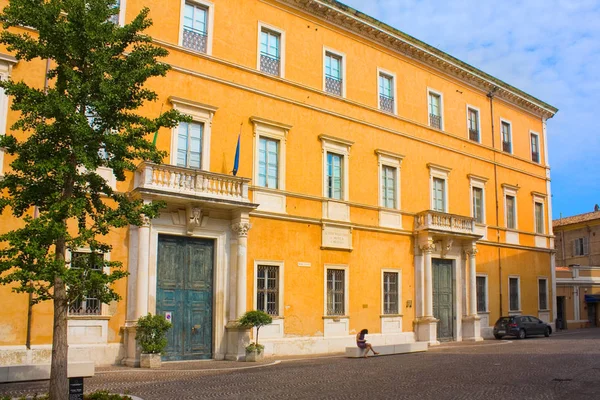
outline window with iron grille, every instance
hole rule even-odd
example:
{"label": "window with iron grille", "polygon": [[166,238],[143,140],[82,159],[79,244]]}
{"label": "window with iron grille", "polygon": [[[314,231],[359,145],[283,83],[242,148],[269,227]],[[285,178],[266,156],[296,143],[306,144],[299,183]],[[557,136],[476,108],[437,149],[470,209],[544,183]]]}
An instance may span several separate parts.
{"label": "window with iron grille", "polygon": [[538,135],[532,133],[530,136],[531,136],[531,143],[532,161],[539,164],[540,160],[539,143],[539,139]]}
{"label": "window with iron grille", "polygon": [[520,295],[519,290],[519,278],[509,278],[509,285],[510,311],[518,311],[520,306],[519,295]]}
{"label": "window with iron grille", "polygon": [[382,195],[382,203],[383,207],[392,208],[396,208],[397,204],[396,198],[397,186],[396,182],[397,170],[396,168],[387,165],[383,165],[381,171],[382,187],[381,185]]}
{"label": "window with iron grille", "polygon": [[281,56],[281,35],[277,32],[265,28],[261,28],[260,58],[260,67],[261,71],[276,76],[280,76],[281,64],[280,60]]}
{"label": "window with iron grille", "polygon": [[484,220],[483,215],[483,189],[479,187],[472,187],[473,201],[473,216],[477,223],[483,223]]}
{"label": "window with iron grille", "polygon": [[177,157],[177,165],[183,167],[201,169],[202,148],[203,124],[195,122],[190,123],[182,122],[178,128]]}
{"label": "window with iron grille", "polygon": [[516,201],[514,196],[506,195],[506,218],[507,228],[512,229],[516,229],[515,201]]}
{"label": "window with iron grille", "polygon": [[501,124],[502,137],[503,147],[503,151],[508,153],[512,153],[512,143],[511,126],[509,123],[502,121]]}
{"label": "window with iron grille", "polygon": [[479,128],[479,113],[476,109],[468,108],[468,122],[469,136],[470,140],[478,142],[480,141]]}
{"label": "window with iron grille", "polygon": [[340,96],[342,96],[343,92],[343,80],[342,61],[342,57],[330,52],[326,52],[325,57],[325,87],[327,92]]}
{"label": "window with iron grille", "polygon": [[343,197],[343,156],[338,154],[327,152],[327,192],[328,198],[341,200]]}
{"label": "window with iron grille", "polygon": [[383,302],[383,314],[399,314],[399,274],[396,272],[384,272],[383,277],[383,293],[384,297]]}
{"label": "window with iron grille", "polygon": [[548,309],[547,288],[547,279],[540,279],[538,280],[539,292],[539,310],[546,310]]}
{"label": "window with iron grille", "polygon": [[393,77],[384,73],[380,73],[379,76],[379,105],[381,110],[391,113],[395,113],[394,100],[394,86]]}
{"label": "window with iron grille", "polygon": [[345,270],[335,269],[327,269],[327,315],[336,316],[345,315]]}
{"label": "window with iron grille", "polygon": [[544,207],[543,203],[537,202],[535,202],[535,227],[536,233],[540,234],[544,234]]}
{"label": "window with iron grille", "polygon": [[279,144],[278,140],[263,137],[259,137],[259,152],[258,161],[259,165],[258,172],[258,186],[276,189],[278,188],[279,167],[278,162]]}
{"label": "window with iron grille", "polygon": [[437,129],[442,129],[441,101],[441,96],[438,94],[429,91],[429,125]]}
{"label": "window with iron grille", "polygon": [[[69,314],[74,315],[101,315],[101,308],[102,304],[99,299],[95,297],[94,292],[90,292],[70,302],[69,307]],[[71,268],[76,269],[86,266],[93,271],[102,271],[102,267],[104,258],[104,254],[97,254],[82,252],[73,252],[71,255]]]}
{"label": "window with iron grille", "polygon": [[279,266],[267,266],[259,265],[257,273],[257,300],[256,309],[264,312],[275,317],[279,315]]}
{"label": "window with iron grille", "polygon": [[195,4],[186,2],[184,13],[183,39],[182,46],[199,52],[206,53],[207,51],[208,14],[208,8]]}
{"label": "window with iron grille", "polygon": [[487,312],[487,277],[483,276],[476,276],[476,284],[477,306],[477,312]]}

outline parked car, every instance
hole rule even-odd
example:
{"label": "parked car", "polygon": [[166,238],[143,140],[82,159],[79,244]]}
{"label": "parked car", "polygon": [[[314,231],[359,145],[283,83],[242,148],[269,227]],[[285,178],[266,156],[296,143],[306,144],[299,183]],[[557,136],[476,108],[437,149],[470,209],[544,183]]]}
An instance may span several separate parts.
{"label": "parked car", "polygon": [[496,339],[500,339],[506,336],[515,336],[519,339],[523,339],[528,336],[535,335],[543,335],[548,338],[552,333],[552,329],[549,324],[533,316],[505,316],[499,318],[495,324],[493,329],[493,333]]}

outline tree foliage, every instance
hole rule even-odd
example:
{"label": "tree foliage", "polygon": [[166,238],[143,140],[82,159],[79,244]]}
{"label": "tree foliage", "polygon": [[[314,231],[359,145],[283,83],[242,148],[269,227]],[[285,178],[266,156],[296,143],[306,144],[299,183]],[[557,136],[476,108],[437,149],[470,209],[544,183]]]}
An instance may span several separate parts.
{"label": "tree foliage", "polygon": [[256,336],[256,342],[253,344],[257,347],[259,346],[258,339],[259,331],[261,327],[272,323],[272,317],[268,314],[262,311],[258,310],[254,310],[248,311],[238,320],[239,325],[246,327],[253,327],[257,329]]}
{"label": "tree foliage", "polygon": [[142,350],[142,353],[153,354],[161,354],[167,345],[166,333],[173,325],[165,319],[164,316],[148,314],[137,319],[136,339]]}

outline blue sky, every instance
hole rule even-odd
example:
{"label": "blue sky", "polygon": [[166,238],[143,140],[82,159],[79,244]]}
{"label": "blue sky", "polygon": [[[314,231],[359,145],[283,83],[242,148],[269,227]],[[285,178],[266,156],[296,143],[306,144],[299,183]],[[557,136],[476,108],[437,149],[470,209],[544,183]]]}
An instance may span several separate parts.
{"label": "blue sky", "polygon": [[342,0],[342,2],[448,53],[558,108],[558,114],[548,122],[549,159],[552,170],[553,219],[592,211],[595,204],[600,204],[600,85],[600,0],[505,0],[501,1],[461,0],[446,1],[434,0]]}

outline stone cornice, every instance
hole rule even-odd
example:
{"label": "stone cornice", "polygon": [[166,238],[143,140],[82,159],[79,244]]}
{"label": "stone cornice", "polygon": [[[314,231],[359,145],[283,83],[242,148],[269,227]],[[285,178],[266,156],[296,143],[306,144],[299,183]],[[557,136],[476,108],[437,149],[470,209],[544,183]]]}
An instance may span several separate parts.
{"label": "stone cornice", "polygon": [[558,109],[514,87],[415,38],[339,2],[335,0],[275,0],[277,1],[292,6],[340,27],[360,36],[373,41],[434,68],[503,100],[522,108],[545,119],[554,117]]}

